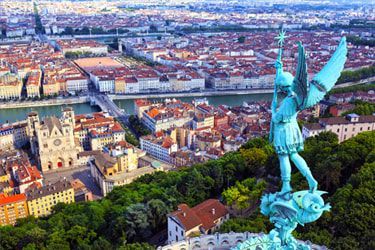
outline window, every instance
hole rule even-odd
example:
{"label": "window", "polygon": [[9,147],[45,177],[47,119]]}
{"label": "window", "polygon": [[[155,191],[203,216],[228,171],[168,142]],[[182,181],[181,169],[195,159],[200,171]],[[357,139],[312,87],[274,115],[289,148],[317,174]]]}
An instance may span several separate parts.
{"label": "window", "polygon": [[181,231],[181,236],[183,236],[183,231]]}
{"label": "window", "polygon": [[178,227],[176,226],[175,230],[176,228],[176,232],[178,232]]}
{"label": "window", "polygon": [[345,132],[347,132],[347,128],[345,128]]}
{"label": "window", "polygon": [[364,128],[360,127],[360,131],[364,130],[362,129]]}
{"label": "window", "polygon": [[340,132],[340,129],[337,129],[337,132]]}

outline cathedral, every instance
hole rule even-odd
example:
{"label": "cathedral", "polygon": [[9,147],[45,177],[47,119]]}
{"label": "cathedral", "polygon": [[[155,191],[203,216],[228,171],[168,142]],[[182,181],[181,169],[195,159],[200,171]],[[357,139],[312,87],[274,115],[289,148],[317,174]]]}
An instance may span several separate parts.
{"label": "cathedral", "polygon": [[81,150],[79,143],[75,140],[74,133],[75,121],[74,116],[74,112],[72,108],[64,108],[62,111],[62,115],[60,119],[53,116],[44,118],[44,120],[40,121],[37,112],[30,112],[27,119],[28,123],[28,127],[30,138],[31,149],[33,154],[38,156],[38,161],[42,171],[45,172],[53,170],[72,167],[77,164],[78,154]]}

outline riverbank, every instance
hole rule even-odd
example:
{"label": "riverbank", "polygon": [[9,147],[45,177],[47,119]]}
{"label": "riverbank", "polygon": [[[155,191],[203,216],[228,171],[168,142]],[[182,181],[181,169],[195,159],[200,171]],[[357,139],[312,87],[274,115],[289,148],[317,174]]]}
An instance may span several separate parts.
{"label": "riverbank", "polygon": [[35,101],[15,101],[1,102],[0,105],[0,109],[5,109],[24,108],[40,107],[47,106],[54,106],[67,105],[85,103],[89,102],[89,97],[87,96],[82,96],[78,97],[58,98],[45,100]]}
{"label": "riverbank", "polygon": [[125,95],[107,95],[113,100],[125,100],[143,98],[150,98],[154,99],[163,98],[176,98],[195,97],[199,97],[222,96],[234,96],[238,95],[261,94],[268,94],[273,93],[273,89],[238,89],[234,90],[214,91],[214,90],[199,92],[190,92],[158,93],[147,93],[143,94]]}
{"label": "riverbank", "polygon": [[[109,94],[108,96],[113,100],[132,100],[142,98],[160,99],[169,98],[176,98],[199,97],[229,96],[247,95],[268,94],[273,94],[273,88],[269,88],[265,89],[246,89],[224,90],[220,91],[210,90],[205,90],[201,92],[184,92],[162,93],[155,93],[133,94],[121,95]],[[37,101],[16,101],[0,102],[0,109],[28,108],[36,107],[65,105],[80,104],[90,102],[89,96],[75,96],[73,97],[63,98],[57,97],[59,98]],[[335,85],[334,88],[342,88],[362,84],[366,84],[375,81],[375,77],[371,77],[357,82],[352,82],[344,83],[339,85]]]}
{"label": "riverbank", "polygon": [[375,76],[373,77],[372,77],[360,80],[361,81],[353,82],[348,82],[340,84],[334,86],[334,88],[341,88],[353,86],[357,85],[366,84],[370,84],[375,82]]}

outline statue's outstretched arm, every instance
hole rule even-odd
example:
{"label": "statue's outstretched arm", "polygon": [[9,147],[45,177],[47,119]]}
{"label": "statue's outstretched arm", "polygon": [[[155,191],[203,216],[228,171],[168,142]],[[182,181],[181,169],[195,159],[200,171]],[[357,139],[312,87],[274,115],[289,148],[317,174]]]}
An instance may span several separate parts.
{"label": "statue's outstretched arm", "polygon": [[269,139],[270,142],[274,141],[273,140],[273,128],[274,126],[273,119],[276,114],[277,110],[277,87],[275,83],[274,85],[274,89],[273,100],[271,106],[271,112],[272,114],[270,126]]}

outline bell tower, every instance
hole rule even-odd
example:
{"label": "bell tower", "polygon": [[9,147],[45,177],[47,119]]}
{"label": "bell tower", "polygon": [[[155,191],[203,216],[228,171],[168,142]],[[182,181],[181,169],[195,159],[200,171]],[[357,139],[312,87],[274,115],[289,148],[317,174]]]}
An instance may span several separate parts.
{"label": "bell tower", "polygon": [[65,124],[67,123],[71,125],[73,130],[75,127],[75,116],[74,111],[72,107],[66,107],[62,109],[62,115],[61,120],[64,125],[65,122]]}
{"label": "bell tower", "polygon": [[28,127],[28,131],[30,142],[31,150],[33,154],[37,154],[38,152],[38,148],[37,129],[39,128],[40,122],[38,113],[33,111],[29,113],[27,119]]}

